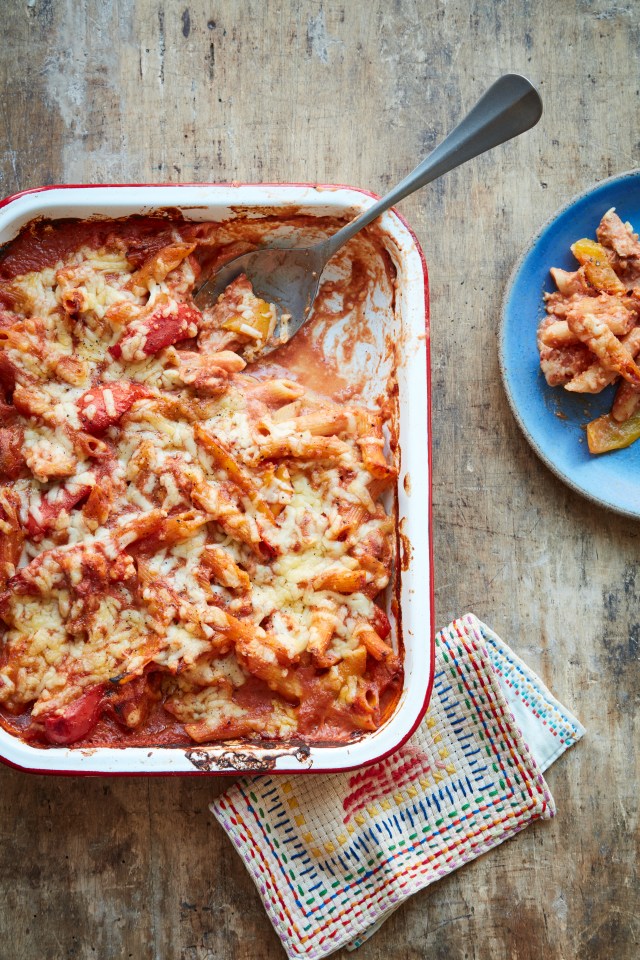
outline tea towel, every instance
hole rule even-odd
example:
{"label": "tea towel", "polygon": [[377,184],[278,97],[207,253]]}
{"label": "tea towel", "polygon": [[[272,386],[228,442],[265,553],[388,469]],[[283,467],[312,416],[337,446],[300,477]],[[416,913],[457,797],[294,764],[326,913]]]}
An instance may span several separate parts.
{"label": "tea towel", "polygon": [[353,949],[363,943],[405,899],[517,833],[534,820],[552,818],[556,806],[541,773],[584,734],[584,727],[557,701],[542,682],[494,632],[470,613],[437,633],[434,689],[426,717],[407,743],[383,761],[357,771],[336,775],[244,778],[217,799],[210,808],[238,849],[257,887],[268,914],[290,958],[321,958],[344,946]]}

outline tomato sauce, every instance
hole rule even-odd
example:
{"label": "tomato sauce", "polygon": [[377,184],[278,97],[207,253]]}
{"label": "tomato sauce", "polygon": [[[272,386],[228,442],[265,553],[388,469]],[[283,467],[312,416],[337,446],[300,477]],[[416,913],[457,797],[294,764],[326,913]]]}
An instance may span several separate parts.
{"label": "tomato sauce", "polygon": [[[129,729],[104,712],[90,733],[74,745],[83,748],[110,747],[193,747],[195,742],[186,734],[183,724],[164,709],[162,700],[153,704],[147,718],[139,728]],[[355,730],[347,715],[343,718],[325,717],[332,697],[318,684],[309,683],[305,689],[305,695],[298,713],[298,730],[292,741],[329,746],[362,736],[362,732]],[[270,712],[271,692],[264,682],[255,677],[249,677],[247,681],[235,691],[233,700],[256,717],[263,716],[266,721]],[[31,724],[30,710],[14,716],[0,706],[0,726],[9,733],[35,746],[50,746],[43,732]],[[380,716],[382,722],[392,715],[402,690],[402,676],[376,676],[381,666],[372,661],[370,672],[379,686],[380,696]],[[264,746],[273,745],[273,738],[263,738],[257,734],[242,740]]]}
{"label": "tomato sauce", "polygon": [[[54,266],[59,261],[83,246],[96,249],[105,244],[116,228],[119,237],[126,243],[131,261],[136,265],[168,243],[173,225],[157,217],[132,216],[119,221],[95,218],[90,220],[68,219],[31,221],[0,253],[0,281],[9,281],[22,274]],[[158,229],[159,225],[167,223],[165,228]]]}

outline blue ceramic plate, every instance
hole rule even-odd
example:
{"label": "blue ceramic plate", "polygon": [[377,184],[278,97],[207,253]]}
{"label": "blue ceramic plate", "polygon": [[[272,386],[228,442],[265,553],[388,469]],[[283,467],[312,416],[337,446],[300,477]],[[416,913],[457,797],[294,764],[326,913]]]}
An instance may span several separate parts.
{"label": "blue ceramic plate", "polygon": [[601,506],[631,517],[640,517],[640,440],[628,448],[596,456],[589,454],[585,429],[588,422],[610,410],[615,390],[614,385],[597,395],[572,394],[559,387],[549,388],[540,370],[536,336],[537,327],[544,314],[543,292],[556,290],[548,270],[553,266],[573,271],[578,266],[570,251],[570,245],[581,237],[595,238],[595,231],[603,214],[613,206],[623,221],[630,221],[636,232],[640,232],[640,169],[603,181],[569,202],[538,233],[514,268],[504,297],[500,335],[500,363],[507,396],[522,430],[535,451],[553,472],[572,488]]}

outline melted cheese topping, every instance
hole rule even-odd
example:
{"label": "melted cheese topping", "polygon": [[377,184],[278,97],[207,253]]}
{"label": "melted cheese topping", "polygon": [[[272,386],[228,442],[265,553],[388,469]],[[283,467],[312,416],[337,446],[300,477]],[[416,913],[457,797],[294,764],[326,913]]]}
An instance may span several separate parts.
{"label": "melted cheese topping", "polygon": [[[6,588],[0,604],[0,704],[16,714],[30,707],[33,725],[61,715],[91,687],[103,689],[102,708],[133,679],[159,675],[164,705],[196,740],[241,736],[287,737],[296,733],[302,681],[321,686],[330,666],[335,715],[345,727],[372,729],[379,721],[361,696],[361,716],[357,716],[358,691],[372,683],[368,671],[379,655],[353,676],[340,667],[360,647],[356,626],[378,622],[375,598],[389,580],[392,556],[391,524],[377,501],[376,472],[362,452],[361,439],[374,448],[382,437],[358,436],[356,407],[329,434],[343,441],[337,453],[322,453],[326,428],[295,430],[295,419],[270,419],[288,400],[265,395],[264,384],[243,373],[222,375],[207,347],[210,327],[199,351],[200,362],[218,371],[202,382],[184,383],[179,376],[180,349],[163,340],[150,356],[145,352],[149,330],[170,322],[189,295],[197,276],[190,259],[183,259],[158,282],[144,269],[135,274],[118,238],[100,250],[81,248],[55,267],[17,277],[11,285],[23,294],[24,314],[17,314],[3,352],[16,380],[14,399],[22,456],[20,476],[0,481],[18,502],[18,527],[1,505],[0,522],[12,535],[0,549],[0,576],[4,569]],[[331,402],[305,393],[297,402],[296,416],[338,411]],[[263,691],[260,709],[235,697],[249,678]],[[288,443],[284,455],[271,459],[261,452],[265,436]],[[251,325],[252,293],[242,297],[244,323]],[[255,343],[255,330],[239,327],[235,335],[248,344]],[[309,646],[311,637],[322,637],[321,648]],[[197,324],[191,319],[186,335],[197,334]],[[317,627],[323,613],[330,630]]]}

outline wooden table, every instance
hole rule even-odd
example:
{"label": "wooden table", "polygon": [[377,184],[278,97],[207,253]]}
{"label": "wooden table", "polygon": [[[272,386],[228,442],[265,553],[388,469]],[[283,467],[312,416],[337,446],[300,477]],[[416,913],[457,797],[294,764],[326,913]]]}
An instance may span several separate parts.
{"label": "wooden table", "polygon": [[[180,0],[87,0],[83,3],[10,0],[1,5],[4,41],[0,48],[0,193],[54,182],[273,180],[348,182],[383,192],[433,147],[489,83],[508,70],[524,72],[540,85],[546,112],[537,130],[448,176],[402,205],[423,244],[430,267],[432,298],[436,614],[439,625],[470,609],[495,627],[584,721],[589,735],[547,773],[559,813],[407,903],[359,953],[360,959],[405,958],[504,960],[635,959],[640,937],[637,861],[639,776],[635,714],[639,689],[640,581],[637,574],[640,525],[600,511],[562,485],[534,456],[513,421],[500,382],[495,344],[500,298],[512,264],[530,235],[566,198],[594,181],[638,164],[639,8],[634,0],[426,0],[298,0]],[[27,775],[4,768],[0,772],[0,957],[4,960],[147,958],[192,960],[278,958],[284,955],[244,867],[207,807],[228,780],[79,780]]]}

